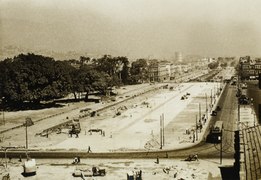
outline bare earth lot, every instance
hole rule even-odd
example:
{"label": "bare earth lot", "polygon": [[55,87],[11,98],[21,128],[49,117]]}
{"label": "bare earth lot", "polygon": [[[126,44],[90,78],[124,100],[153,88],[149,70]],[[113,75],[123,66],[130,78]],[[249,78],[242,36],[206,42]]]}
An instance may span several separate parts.
{"label": "bare earth lot", "polygon": [[[122,104],[113,107],[105,111],[94,117],[87,117],[80,120],[81,124],[82,130],[78,138],[68,136],[68,130],[63,129],[61,134],[52,133],[47,138],[34,135],[49,127],[65,121],[67,117],[71,119],[79,116],[79,110],[87,107],[95,109],[108,105],[110,103],[86,103],[82,102],[67,105],[62,108],[54,108],[36,111],[6,112],[6,119],[8,122],[5,126],[1,126],[2,129],[23,123],[26,116],[30,116],[34,120],[63,112],[62,114],[39,122],[35,125],[28,127],[29,143],[29,149],[72,149],[87,150],[90,145],[92,152],[109,152],[139,150],[155,150],[159,149],[159,134],[160,116],[164,116],[165,128],[165,145],[162,149],[176,149],[191,146],[198,142],[192,143],[192,134],[185,134],[186,130],[192,131],[195,127],[196,116],[199,117],[199,110],[201,111],[201,115],[206,114],[206,103],[208,108],[208,117],[210,110],[210,101],[211,91],[213,98],[220,84],[214,83],[184,83],[182,84],[169,84],[169,86],[174,86],[174,90],[164,89],[154,91],[132,99]],[[155,164],[153,159],[145,160],[129,160],[83,159],[82,164],[77,166],[83,169],[91,169],[92,166],[104,167],[108,174],[104,177],[93,177],[88,179],[126,179],[126,174],[133,170],[143,170],[143,179],[174,179],[174,174],[177,173],[176,179],[220,179],[218,166],[220,160],[201,160],[192,162],[188,162],[174,159],[160,159],[160,164]],[[71,164],[72,160],[66,159],[49,160],[37,159],[38,170],[37,175],[26,179],[77,179],[72,176],[72,173],[76,167]],[[0,135],[2,141],[1,146],[25,146],[25,128],[23,127]],[[22,170],[22,163],[17,161],[17,159],[12,159],[8,164],[8,169],[0,168],[2,173],[6,171],[10,173],[12,179],[25,179],[21,174]],[[131,87],[118,90],[121,99],[134,94],[138,94],[146,88],[151,88],[150,85]],[[101,133],[89,133],[88,129],[101,128],[105,133],[104,137]],[[162,171],[167,166],[170,170],[168,174]],[[232,164],[231,160],[225,160],[223,164]],[[189,94],[186,99],[181,100],[181,96]],[[203,131],[207,128],[208,119],[205,126],[203,124]],[[202,137],[203,132],[198,134],[200,140]],[[6,159],[2,159],[1,165],[5,163]],[[121,115],[115,115],[120,109]],[[214,104],[214,97],[211,102]]]}
{"label": "bare earth lot", "polygon": [[[106,169],[106,176],[102,177],[88,177],[85,179],[92,180],[90,179],[99,180],[127,180],[127,173],[131,174],[132,171],[142,170],[143,179],[152,180],[157,180],[182,179],[180,178],[187,179],[205,180],[203,179],[216,180],[221,179],[218,166],[219,160],[217,159],[202,160],[190,162],[182,161],[184,160],[168,159],[160,159],[159,164],[155,164],[154,160],[131,160],[133,159],[128,160],[124,159],[113,160],[101,159],[103,160],[91,159],[81,159],[82,163],[79,165],[72,165],[70,160],[67,159],[51,160],[40,159],[36,161],[38,167],[36,176],[24,178],[21,174],[23,170],[21,164],[15,160],[11,160],[8,164],[7,170],[10,174],[11,179],[24,179],[33,180],[35,179],[44,180],[48,179],[53,180],[64,180],[81,179],[80,177],[76,178],[72,176],[72,174],[76,168],[84,170],[90,170],[94,166]],[[170,169],[167,174],[162,170],[166,168]],[[0,167],[1,173],[4,173],[5,171],[3,167]],[[228,160],[224,160],[224,165],[231,162]],[[176,174],[176,178],[174,178],[174,174]]]}
{"label": "bare earth lot", "polygon": [[[80,107],[92,107],[92,104],[76,103],[72,105],[74,110],[69,111],[67,106],[59,111],[66,112],[62,114],[39,122],[35,125],[28,127],[29,139],[29,148],[56,149],[76,149],[87,150],[90,145],[92,152],[117,151],[136,150],[140,149],[142,150],[159,149],[159,133],[160,117],[164,115],[165,135],[165,145],[162,149],[169,149],[185,147],[193,145],[192,138],[192,134],[185,134],[187,128],[191,130],[195,128],[196,115],[199,117],[199,109],[201,109],[201,116],[206,113],[206,103],[210,104],[210,92],[214,93],[214,89],[218,87],[218,83],[187,83],[176,86],[174,90],[162,89],[148,93],[111,108],[94,117],[87,117],[81,120],[81,124],[82,130],[78,138],[68,136],[67,129],[62,130],[61,134],[51,133],[48,138],[34,135],[51,126],[57,124],[57,121],[64,121],[67,117],[71,118],[79,115],[79,111]],[[3,143],[1,141],[2,146],[12,145],[13,146],[24,146],[25,142],[25,128],[21,128],[2,134]],[[89,133],[88,129],[101,129],[105,132],[104,136],[98,132]],[[187,99],[181,100],[181,96],[189,92]],[[41,113],[43,116],[47,116],[51,109]],[[20,112],[9,112],[7,118],[13,114],[19,114]],[[117,116],[115,115],[120,108],[121,114]],[[105,105],[100,103],[93,106],[103,106]],[[28,111],[28,115],[33,112]],[[55,110],[58,114],[58,109]],[[200,136],[204,133],[199,133]],[[26,112],[21,112],[23,114]]]}

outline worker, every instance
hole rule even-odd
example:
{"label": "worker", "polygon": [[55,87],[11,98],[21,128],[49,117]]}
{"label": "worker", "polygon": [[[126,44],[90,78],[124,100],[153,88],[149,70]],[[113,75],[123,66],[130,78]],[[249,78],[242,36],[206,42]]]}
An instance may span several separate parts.
{"label": "worker", "polygon": [[88,145],[88,152],[87,150],[88,153],[92,152],[91,149],[90,145],[89,147]]}
{"label": "worker", "polygon": [[17,161],[22,162],[22,158],[20,154],[19,159],[19,160]]}
{"label": "worker", "polygon": [[157,155],[156,162],[154,163],[159,164],[159,157]]}
{"label": "worker", "polygon": [[199,161],[198,160],[198,155],[196,153],[194,156],[195,160]]}
{"label": "worker", "polygon": [[73,163],[71,164],[78,164],[78,157],[75,157]]}

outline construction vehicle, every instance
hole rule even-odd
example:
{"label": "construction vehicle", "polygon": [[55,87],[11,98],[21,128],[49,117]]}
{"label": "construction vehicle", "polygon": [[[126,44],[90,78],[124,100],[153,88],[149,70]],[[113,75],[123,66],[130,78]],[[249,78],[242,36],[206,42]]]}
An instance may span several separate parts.
{"label": "construction vehicle", "polygon": [[188,156],[185,160],[186,161],[198,161],[198,155],[196,154],[192,154]]}
{"label": "construction vehicle", "polygon": [[106,175],[106,171],[105,169],[101,169],[97,167],[93,166],[91,170],[89,169],[81,169],[78,167],[76,167],[72,175],[75,177],[82,177],[80,178],[85,179],[85,177],[100,176],[104,176]]}
{"label": "construction vehicle", "polygon": [[81,128],[80,124],[79,119],[74,119],[70,125],[69,124],[70,128],[68,133],[72,136],[72,134],[76,134],[77,138],[79,136],[77,135],[81,132]]}
{"label": "construction vehicle", "polygon": [[105,176],[106,174],[106,173],[105,169],[101,169],[97,167],[93,166],[95,167],[92,168],[93,176]]}
{"label": "construction vehicle", "polygon": [[140,169],[139,171],[135,170],[136,171],[133,171],[129,173],[127,173],[127,180],[142,180],[142,172]]}
{"label": "construction vehicle", "polygon": [[211,114],[211,116],[217,116],[217,111],[212,111]]}

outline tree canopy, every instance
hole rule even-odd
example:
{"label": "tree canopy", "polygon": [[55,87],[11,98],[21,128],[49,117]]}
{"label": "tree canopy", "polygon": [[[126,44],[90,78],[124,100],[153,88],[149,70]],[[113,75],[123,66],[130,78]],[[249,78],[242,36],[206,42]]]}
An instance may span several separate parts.
{"label": "tree canopy", "polygon": [[130,69],[131,79],[132,83],[141,83],[148,80],[149,76],[148,68],[148,64],[146,60],[144,59],[139,59],[137,60],[133,62],[132,61],[132,65]]}
{"label": "tree canopy", "polygon": [[1,88],[0,92],[1,96],[5,98],[7,102],[17,103],[28,102],[39,102],[42,100],[49,100],[62,97],[70,91],[70,86],[68,86],[70,79],[69,72],[73,69],[68,64],[56,61],[52,58],[39,55],[29,54],[25,55],[21,54],[11,59],[7,59],[1,62],[0,67],[0,77],[1,75],[0,84]]}
{"label": "tree canopy", "polygon": [[10,104],[33,103],[40,103],[40,101],[46,101],[64,97],[70,93],[73,93],[77,99],[77,93],[84,93],[86,94],[85,98],[88,99],[89,92],[98,92],[105,95],[112,86],[117,86],[123,83],[127,83],[129,78],[129,60],[125,57],[113,57],[106,55],[98,59],[89,59],[91,58],[81,56],[79,61],[73,59],[65,61],[55,61],[53,58],[40,55],[28,54],[21,54],[12,58],[4,59],[6,60],[0,62],[0,97],[4,97],[5,101]]}

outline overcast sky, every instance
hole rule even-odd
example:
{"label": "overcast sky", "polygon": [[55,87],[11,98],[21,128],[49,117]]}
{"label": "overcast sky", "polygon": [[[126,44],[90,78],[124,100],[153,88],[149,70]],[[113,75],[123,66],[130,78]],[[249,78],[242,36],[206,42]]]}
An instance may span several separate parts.
{"label": "overcast sky", "polygon": [[175,51],[180,51],[184,54],[195,54],[205,56],[222,56],[226,55],[231,56],[246,55],[261,56],[261,0],[225,0],[0,0],[0,46],[13,45],[31,49],[44,49],[58,51],[83,51],[92,54],[101,54],[122,55],[130,57],[141,57],[170,58],[175,56]]}

